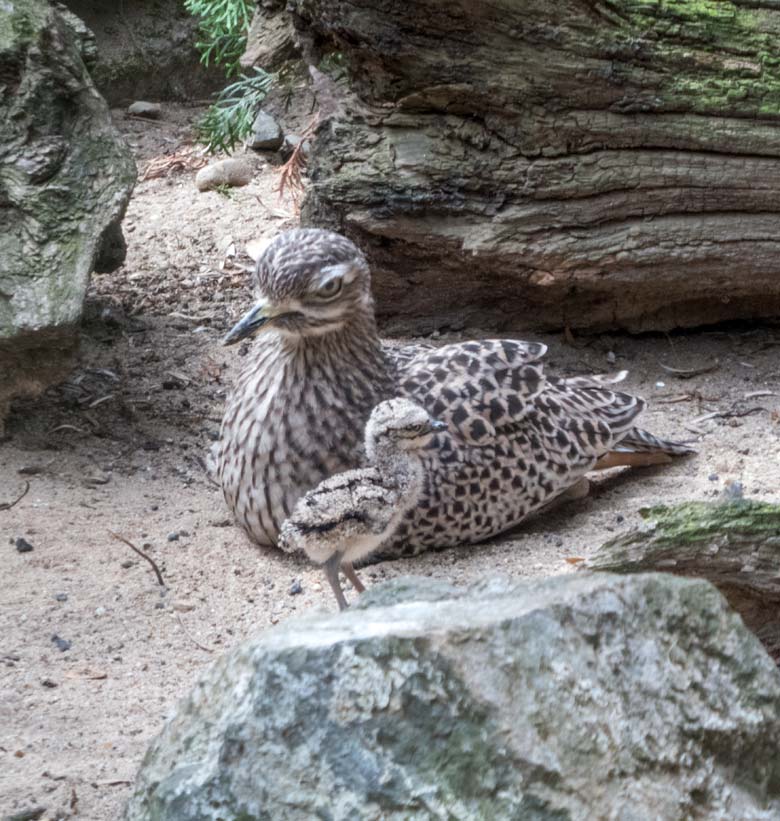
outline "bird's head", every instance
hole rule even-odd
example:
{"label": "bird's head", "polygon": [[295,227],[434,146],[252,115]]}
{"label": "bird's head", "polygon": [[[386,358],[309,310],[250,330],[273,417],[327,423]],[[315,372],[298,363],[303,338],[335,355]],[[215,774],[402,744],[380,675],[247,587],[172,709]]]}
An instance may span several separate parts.
{"label": "bird's head", "polygon": [[335,233],[319,229],[295,229],[282,233],[273,239],[258,258],[255,270],[255,284],[259,298],[249,311],[236,323],[223,340],[223,344],[229,345],[254,336],[263,329],[273,327],[287,336],[299,337],[324,335],[341,329],[356,317],[372,314],[373,305],[371,296],[369,268],[363,255],[351,241]]}
{"label": "bird's head", "polygon": [[369,460],[374,461],[378,450],[388,449],[410,451],[421,450],[429,444],[434,434],[447,428],[444,422],[432,419],[424,408],[406,399],[397,398],[380,402],[372,412],[366,426],[366,449]]}

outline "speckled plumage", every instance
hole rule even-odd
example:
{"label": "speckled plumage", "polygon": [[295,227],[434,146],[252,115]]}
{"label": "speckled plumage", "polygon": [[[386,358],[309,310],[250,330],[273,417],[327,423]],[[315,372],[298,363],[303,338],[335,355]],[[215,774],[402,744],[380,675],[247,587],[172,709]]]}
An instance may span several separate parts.
{"label": "speckled plumage", "polygon": [[602,456],[616,450],[685,453],[691,448],[657,439],[633,426],[645,402],[612,387],[621,377],[547,377],[542,366],[546,345],[512,340],[480,340],[437,347],[418,345],[393,350],[380,344],[376,330],[367,262],[355,246],[342,236],[317,229],[297,229],[277,236],[258,261],[255,284],[266,301],[259,322],[257,306],[227,336],[231,342],[264,328],[227,403],[219,444],[218,470],[226,501],[247,533],[260,544],[276,545],[279,528],[304,493],[335,473],[360,466],[363,459],[363,429],[372,409],[385,398],[408,396],[449,427],[436,435],[423,460],[425,475],[422,496],[380,552],[382,556],[410,555],[429,549],[482,541],[513,526],[576,483]]}
{"label": "speckled plumage", "polygon": [[325,566],[326,574],[342,610],[347,605],[337,578],[341,564],[359,591],[363,589],[351,565],[366,558],[394,533],[408,509],[418,501],[423,488],[424,476],[421,453],[430,443],[434,430],[444,427],[444,423],[435,422],[422,407],[405,399],[397,398],[382,402],[374,408],[366,426],[365,449],[369,465],[340,473],[326,479],[299,499],[291,515],[282,525],[278,543],[287,551],[304,551],[310,559]]}

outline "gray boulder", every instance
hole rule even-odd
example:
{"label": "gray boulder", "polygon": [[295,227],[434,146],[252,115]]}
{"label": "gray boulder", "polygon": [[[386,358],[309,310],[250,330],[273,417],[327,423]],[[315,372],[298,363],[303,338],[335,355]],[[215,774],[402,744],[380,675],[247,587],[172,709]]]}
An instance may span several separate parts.
{"label": "gray boulder", "polygon": [[175,100],[189,101],[203,98],[225,86],[224,69],[210,61],[209,67],[202,65],[196,43],[204,37],[199,30],[199,19],[188,12],[182,0],[123,0],[119,2],[104,2],[100,0],[66,0],[66,4],[72,12],[84,21],[91,31],[96,48],[95,63],[91,71],[95,85],[111,106],[124,107],[136,99]]}
{"label": "gray boulder", "polygon": [[276,151],[281,147],[284,139],[282,130],[276,120],[271,115],[264,111],[260,111],[255,118],[253,125],[253,132],[247,143],[248,147],[257,150],[265,150]]}
{"label": "gray boulder", "polygon": [[0,4],[0,206],[3,217],[0,245],[0,425],[12,396],[36,393],[63,375],[76,346],[76,332],[90,275],[96,264],[103,269],[122,262],[124,248],[119,226],[137,174],[127,146],[112,125],[107,105],[95,90],[84,62],[94,60],[94,44],[68,13],[63,13],[44,0],[18,0]]}
{"label": "gray boulder", "polygon": [[648,574],[625,577],[580,574],[524,583],[488,582],[463,592],[424,580],[405,580],[376,588],[344,615],[315,615],[260,634],[218,660],[184,699],[146,755],[126,812],[125,821],[369,819],[532,819],[536,821],[575,819],[778,819],[780,812],[780,675],[759,643],[708,582]]}

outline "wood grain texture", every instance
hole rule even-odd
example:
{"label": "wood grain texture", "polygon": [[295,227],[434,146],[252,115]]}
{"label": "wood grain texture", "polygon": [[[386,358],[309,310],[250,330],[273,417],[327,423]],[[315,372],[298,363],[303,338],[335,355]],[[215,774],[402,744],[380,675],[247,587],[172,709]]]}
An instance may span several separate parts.
{"label": "wood grain texture", "polygon": [[538,0],[463,0],[447,3],[425,0],[410,5],[379,0],[296,0],[291,4],[309,62],[346,66],[341,111],[320,126],[311,163],[312,186],[304,207],[304,220],[347,232],[366,251],[373,266],[380,313],[453,326],[488,322],[498,327],[667,329],[735,318],[777,316],[780,304],[780,3],[696,0],[657,2],[573,0],[552,4]]}

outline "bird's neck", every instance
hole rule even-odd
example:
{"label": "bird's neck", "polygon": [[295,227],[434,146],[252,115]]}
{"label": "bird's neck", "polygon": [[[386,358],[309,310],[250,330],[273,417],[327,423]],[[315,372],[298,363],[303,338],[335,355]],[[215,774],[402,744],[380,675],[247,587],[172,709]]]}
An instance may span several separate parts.
{"label": "bird's neck", "polygon": [[401,491],[405,493],[411,493],[422,487],[424,471],[419,453],[399,450],[390,446],[386,448],[379,447],[375,450],[373,464],[377,471],[384,476],[392,477]]}
{"label": "bird's neck", "polygon": [[340,329],[320,335],[293,337],[282,337],[279,341],[281,357],[297,360],[308,365],[315,365],[320,368],[334,370],[336,378],[346,369],[352,371],[359,369],[365,378],[378,385],[390,381],[390,367],[381,345],[373,315],[351,317]]}

